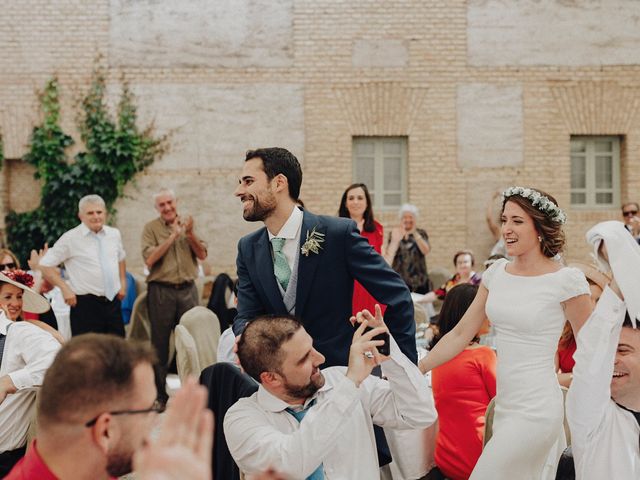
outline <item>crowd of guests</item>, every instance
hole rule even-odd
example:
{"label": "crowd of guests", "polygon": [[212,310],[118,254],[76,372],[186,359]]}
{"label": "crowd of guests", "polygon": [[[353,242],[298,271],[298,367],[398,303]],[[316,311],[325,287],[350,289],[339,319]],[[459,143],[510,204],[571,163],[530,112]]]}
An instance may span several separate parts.
{"label": "crowd of guests", "polygon": [[[32,252],[27,273],[8,249],[0,252],[0,475],[9,478],[111,478],[136,470],[140,478],[240,478],[240,471],[255,479],[391,478],[390,462],[404,455],[385,438],[397,431],[417,432],[437,428],[433,464],[392,478],[479,479],[640,478],[640,332],[634,328],[640,315],[640,221],[636,202],[622,205],[623,221],[599,223],[586,235],[599,264],[562,264],[565,214],[551,195],[531,188],[511,187],[501,194],[500,222],[488,222],[497,242],[481,275],[473,252],[461,248],[453,257],[454,274],[441,285],[431,284],[425,258],[432,250],[415,206],[406,204],[399,210],[399,221],[387,237],[375,217],[368,187],[360,182],[346,187],[336,217],[316,215],[300,207],[301,168],[296,158],[285,149],[269,148],[248,151],[236,191],[245,220],[265,225],[238,242],[237,281],[221,275],[210,304],[227,328],[221,336],[217,359],[230,362],[204,370],[200,387],[191,379],[171,399],[159,427],[154,419],[167,405],[166,376],[171,363],[169,339],[182,314],[200,303],[195,285],[199,261],[207,257],[207,245],[196,233],[193,217],[178,215],[177,199],[173,191],[161,188],[152,198],[159,217],[144,225],[140,250],[147,269],[147,297],[151,330],[150,346],[126,340],[121,304],[128,285],[124,250],[119,230],[106,225],[107,207],[97,194],[79,199],[79,225],[62,235],[52,247]],[[438,316],[431,318],[436,337],[426,350],[416,351],[415,299],[425,303],[442,302]],[[70,309],[71,341],[59,334],[46,297],[54,290]],[[496,349],[480,344],[489,323],[497,339]],[[28,431],[37,423],[36,438],[27,446]],[[225,292],[234,289],[231,305]]]}

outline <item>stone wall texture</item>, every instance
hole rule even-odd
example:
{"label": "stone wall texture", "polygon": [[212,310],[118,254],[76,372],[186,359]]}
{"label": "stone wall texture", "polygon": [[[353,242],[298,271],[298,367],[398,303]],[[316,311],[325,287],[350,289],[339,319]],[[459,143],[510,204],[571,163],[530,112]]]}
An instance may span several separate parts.
{"label": "stone wall texture", "polygon": [[[235,275],[235,247],[240,236],[260,226],[242,221],[239,201],[233,195],[245,150],[261,146],[287,146],[300,158],[304,169],[302,196],[309,210],[335,215],[343,189],[352,182],[352,140],[354,136],[406,136],[408,141],[407,198],[421,209],[420,225],[428,230],[433,248],[428,265],[452,270],[451,259],[457,249],[472,248],[481,262],[493,243],[483,215],[493,192],[513,184],[537,186],[553,194],[567,211],[568,259],[589,259],[583,233],[596,221],[619,218],[619,209],[587,210],[569,207],[569,143],[571,135],[621,135],[621,199],[640,199],[640,41],[640,2],[617,0],[556,1],[546,0],[237,0],[175,2],[168,0],[24,0],[0,2],[0,124],[7,163],[0,173],[0,212],[29,210],[37,203],[37,185],[28,166],[18,160],[26,152],[30,132],[38,117],[36,93],[53,74],[59,78],[63,105],[63,127],[79,141],[75,126],[75,103],[85,90],[96,63],[107,69],[110,95],[116,95],[124,77],[137,95],[141,124],[154,122],[159,133],[171,133],[171,151],[137,178],[117,204],[116,226],[121,229],[131,271],[142,271],[139,243],[142,225],[155,216],[150,196],[163,185],[177,192],[180,212],[194,216],[198,232],[209,243],[209,266]],[[396,211],[375,212],[388,230],[396,223]]]}

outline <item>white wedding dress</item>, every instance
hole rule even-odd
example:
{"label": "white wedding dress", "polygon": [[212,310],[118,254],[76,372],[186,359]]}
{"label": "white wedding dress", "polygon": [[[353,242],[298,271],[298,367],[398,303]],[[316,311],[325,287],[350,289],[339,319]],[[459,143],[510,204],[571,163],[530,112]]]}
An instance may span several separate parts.
{"label": "white wedding dress", "polygon": [[504,271],[508,261],[503,259],[496,262],[483,275],[483,283],[489,292],[485,310],[497,333],[497,394],[492,436],[485,448],[471,476],[471,480],[541,480],[554,479],[559,457],[566,445],[563,429],[563,396],[556,377],[554,358],[565,319],[561,303],[575,296],[591,293],[583,273],[576,268],[563,268],[557,272],[536,276],[517,276]]}

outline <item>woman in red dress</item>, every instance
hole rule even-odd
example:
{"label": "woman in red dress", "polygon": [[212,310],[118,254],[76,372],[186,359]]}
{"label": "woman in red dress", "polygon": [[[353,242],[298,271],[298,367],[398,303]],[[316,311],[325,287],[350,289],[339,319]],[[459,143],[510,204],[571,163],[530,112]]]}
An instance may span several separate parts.
{"label": "woman in red dress", "polygon": [[[356,183],[349,186],[344,192],[341,199],[339,210],[339,217],[350,218],[355,221],[358,229],[363,237],[367,238],[371,246],[381,255],[383,241],[383,226],[375,220],[369,192],[365,184],[360,183]],[[358,282],[354,280],[354,291],[352,303],[352,309],[353,315],[365,309],[374,312],[374,305],[379,302]],[[383,312],[386,306],[381,305]]]}
{"label": "woman in red dress", "polygon": [[[467,347],[454,358],[432,370],[432,388],[439,419],[439,430],[437,435],[434,459],[436,464],[445,477],[454,480],[468,479],[482,451],[486,407],[496,393],[496,354],[491,348],[479,345],[477,335]],[[472,302],[479,286],[470,284],[461,284],[452,288],[445,297],[438,323],[440,330],[435,343],[456,326]]]}

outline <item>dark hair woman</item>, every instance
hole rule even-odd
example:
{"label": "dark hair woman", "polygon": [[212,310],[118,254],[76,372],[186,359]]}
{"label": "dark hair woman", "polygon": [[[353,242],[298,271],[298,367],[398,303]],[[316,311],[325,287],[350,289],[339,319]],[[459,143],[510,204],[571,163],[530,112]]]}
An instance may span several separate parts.
{"label": "dark hair woman", "polygon": [[[592,309],[587,281],[581,270],[563,266],[553,258],[561,252],[565,241],[562,225],[567,218],[553,197],[539,190],[515,186],[504,191],[501,218],[501,234],[505,241],[507,253],[514,261],[498,260],[484,273],[475,299],[456,327],[443,337],[419,365],[423,373],[443,364],[463,351],[474,338],[486,317],[490,318],[496,332],[499,367],[497,374],[498,393],[496,397],[493,435],[482,451],[471,477],[475,480],[486,480],[500,478],[547,478],[555,472],[555,467],[565,445],[563,396],[555,374],[554,358],[558,340],[564,324],[568,320],[576,334],[588,318]],[[527,441],[522,443],[522,432],[526,432]]]}
{"label": "dark hair woman", "polygon": [[[482,451],[482,447],[486,408],[496,393],[496,355],[492,349],[478,344],[477,334],[465,349],[448,362],[432,369],[432,388],[439,419],[439,431],[436,439],[435,462],[443,474],[453,480],[468,479]],[[440,330],[435,342],[454,329],[473,301],[478,289],[477,285],[461,284],[454,287],[448,292],[441,309],[438,325]]]}
{"label": "dark hair woman", "polygon": [[[338,213],[340,217],[347,218],[354,220],[362,236],[366,238],[375,250],[380,254],[382,253],[383,235],[383,226],[374,219],[373,209],[369,192],[365,184],[361,183],[354,183],[345,190],[342,196]],[[365,309],[374,312],[374,305],[378,303],[359,282],[355,281],[352,305],[352,311],[354,315],[358,312]],[[383,312],[385,307],[382,304]]]}

